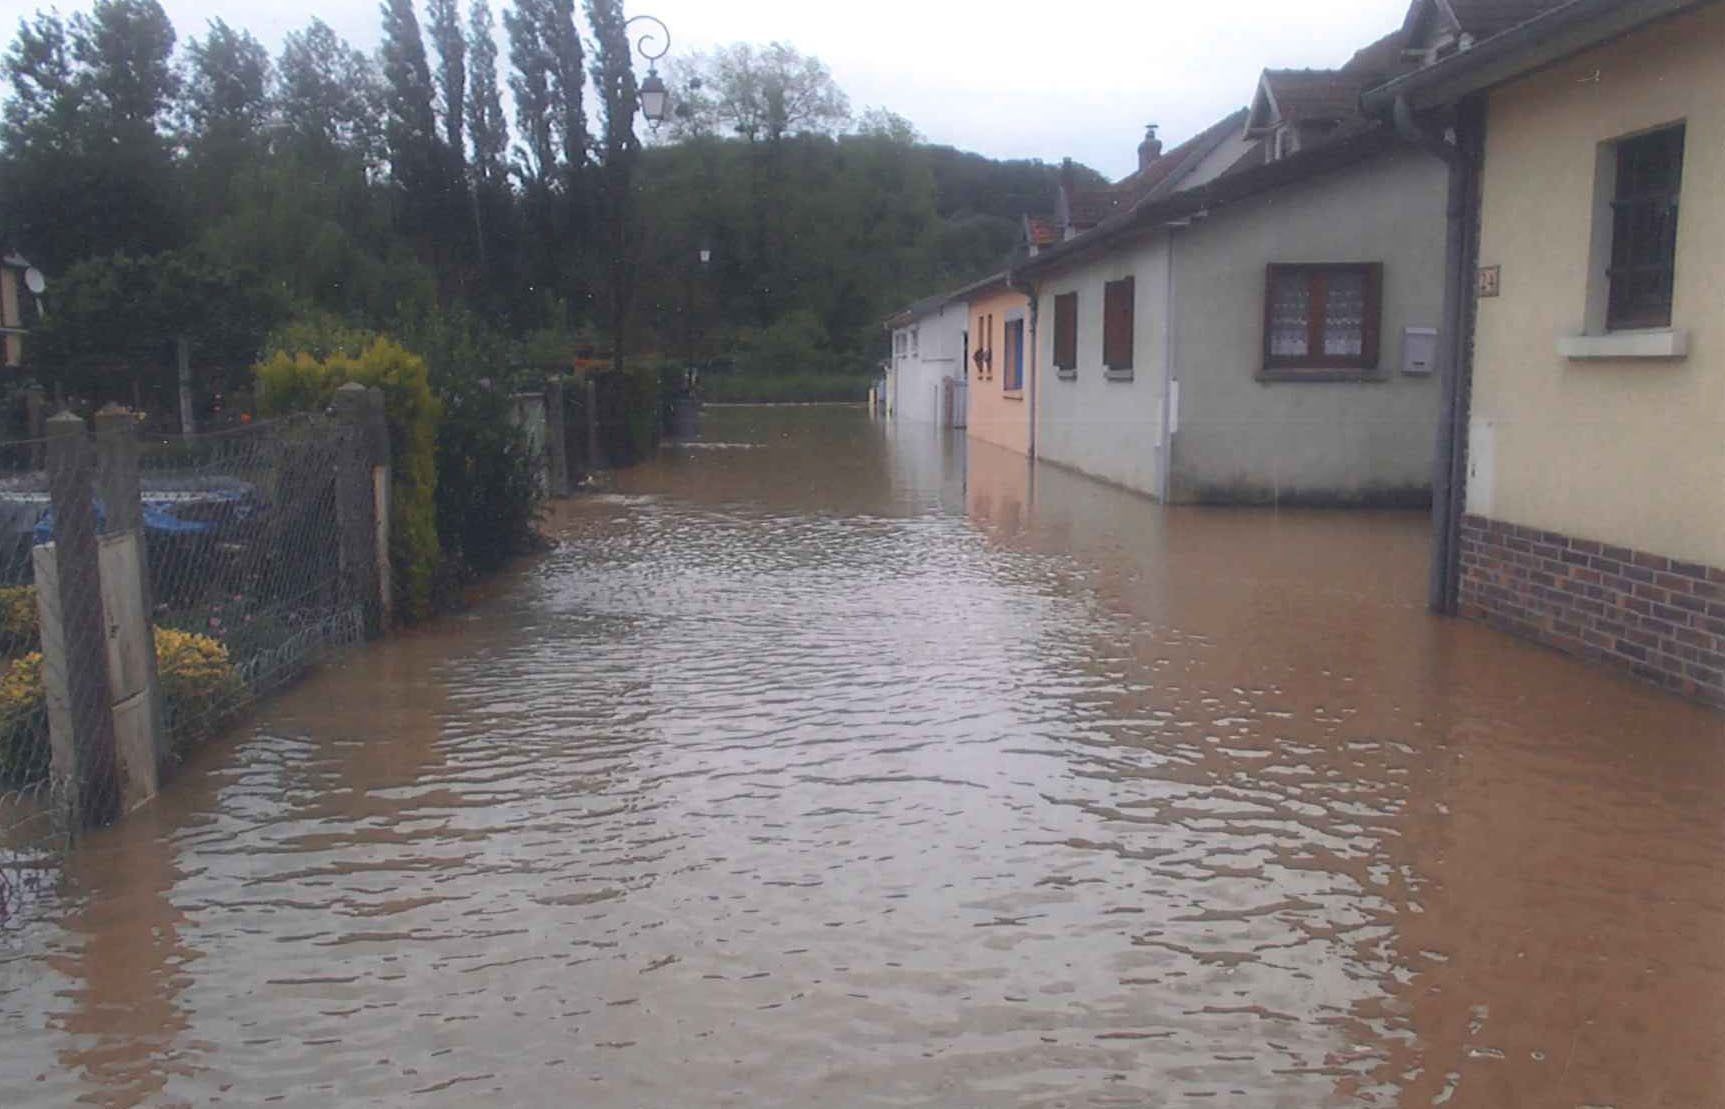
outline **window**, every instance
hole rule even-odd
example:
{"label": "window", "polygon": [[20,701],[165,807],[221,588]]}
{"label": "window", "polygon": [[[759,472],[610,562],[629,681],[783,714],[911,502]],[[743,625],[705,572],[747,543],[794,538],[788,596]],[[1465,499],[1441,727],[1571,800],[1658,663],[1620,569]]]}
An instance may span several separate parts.
{"label": "window", "polygon": [[1678,209],[1685,136],[1684,127],[1678,126],[1620,142],[1616,147],[1616,181],[1611,207],[1612,234],[1606,330],[1670,327],[1671,318]]}
{"label": "window", "polygon": [[1287,376],[1334,376],[1338,371],[1354,376],[1378,369],[1382,266],[1374,264],[1272,264],[1268,266],[1264,334],[1264,371]]}
{"label": "window", "polygon": [[1108,370],[1129,371],[1133,365],[1135,291],[1134,277],[1126,278],[1106,283],[1104,290],[1103,359]]}
{"label": "window", "polygon": [[910,354],[914,357],[919,356],[919,329],[912,329],[910,332]]}
{"label": "window", "polygon": [[977,331],[977,343],[972,359],[976,369],[977,380],[993,380],[993,315],[978,315],[975,319]]}
{"label": "window", "polygon": [[1054,298],[1053,362],[1056,371],[1075,371],[1077,366],[1077,323],[1078,293],[1073,292],[1059,295]]}
{"label": "window", "polygon": [[1025,324],[1023,319],[1008,320],[1004,325],[1003,348],[1003,390],[1009,392],[1021,391],[1023,387],[1024,335]]}

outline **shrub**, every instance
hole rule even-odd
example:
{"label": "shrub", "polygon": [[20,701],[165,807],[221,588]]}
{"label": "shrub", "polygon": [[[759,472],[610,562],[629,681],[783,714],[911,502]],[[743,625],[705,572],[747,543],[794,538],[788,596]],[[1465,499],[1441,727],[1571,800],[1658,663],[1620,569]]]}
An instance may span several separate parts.
{"label": "shrub", "polygon": [[329,404],[337,387],[352,382],[381,389],[390,433],[392,470],[391,554],[398,612],[408,620],[422,620],[431,614],[434,582],[439,562],[436,504],[437,429],[441,405],[431,389],[425,361],[386,338],[375,338],[355,357],[347,348],[324,346],[328,352],[321,359],[306,351],[290,354],[281,348],[255,369],[259,410],[264,415],[322,409]]}
{"label": "shrub", "polygon": [[233,667],[226,647],[208,636],[158,626],[153,630],[160,689],[175,746],[207,738],[225,722],[245,697],[245,689]]}
{"label": "shrub", "polygon": [[454,577],[460,580],[499,569],[509,557],[531,549],[537,539],[534,529],[542,494],[525,434],[514,426],[508,398],[493,389],[473,388],[447,397],[437,436],[436,523],[440,547]]}
{"label": "shrub", "polygon": [[[243,702],[246,692],[223,645],[208,636],[156,626],[153,631],[160,687],[170,732],[177,747],[213,734]],[[33,651],[14,660],[0,679],[0,782],[23,783],[46,776],[50,761],[41,652]]]}
{"label": "shrub", "polygon": [[39,649],[39,633],[36,591],[33,585],[0,587],[0,655],[15,656]]}

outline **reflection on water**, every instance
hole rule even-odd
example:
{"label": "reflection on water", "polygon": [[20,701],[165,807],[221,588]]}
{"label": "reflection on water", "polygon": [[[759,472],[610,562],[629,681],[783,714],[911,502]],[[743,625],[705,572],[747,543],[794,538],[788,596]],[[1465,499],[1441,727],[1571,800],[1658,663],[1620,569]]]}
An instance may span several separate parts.
{"label": "reflection on water", "polygon": [[1424,521],[1400,515],[1162,509],[1119,491],[933,430],[875,425],[858,410],[710,411],[705,437],[555,510],[560,548],[501,582],[467,615],[355,654],[272,704],[232,745],[208,751],[142,819],[92,840],[73,861],[61,903],[0,954],[0,1105],[283,1103],[838,1105],[1706,1105],[1725,1100],[1725,729],[1719,716],[1423,609]]}

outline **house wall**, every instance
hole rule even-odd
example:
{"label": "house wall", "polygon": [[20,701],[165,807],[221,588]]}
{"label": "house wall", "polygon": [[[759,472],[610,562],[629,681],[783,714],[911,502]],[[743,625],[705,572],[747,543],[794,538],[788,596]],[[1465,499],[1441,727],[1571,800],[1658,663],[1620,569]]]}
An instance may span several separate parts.
{"label": "house wall", "polygon": [[[1129,242],[1043,278],[1038,286],[1040,325],[1037,340],[1038,364],[1042,369],[1037,400],[1037,457],[1152,496],[1160,496],[1159,444],[1162,436],[1167,305],[1167,240],[1156,238]],[[1102,361],[1104,285],[1127,276],[1134,277],[1134,364],[1130,375],[1110,375]],[[1054,297],[1077,292],[1077,369],[1069,374],[1053,369]]]}
{"label": "house wall", "polygon": [[[982,344],[986,317],[992,316],[992,347],[994,354],[991,378],[980,374],[974,360],[966,367],[969,384],[968,436],[1022,454],[1028,454],[1031,381],[1035,367],[1044,364],[1034,360],[1028,297],[1021,292],[1003,289],[971,300],[968,306],[970,343],[973,354]],[[1023,389],[1007,391],[1004,332],[1006,321],[1020,318],[1025,321],[1026,344]]]}
{"label": "house wall", "polygon": [[[1721,290],[1725,290],[1725,199],[1714,189],[1725,173],[1725,10],[1711,7],[1664,22],[1493,93],[1488,105],[1480,258],[1482,266],[1501,265],[1501,296],[1478,301],[1467,508],[1477,515],[1725,568],[1725,328],[1720,327]],[[1605,141],[1679,119],[1687,122],[1672,324],[1689,330],[1689,354],[1682,360],[1571,362],[1557,354],[1555,337],[1583,330],[1598,146]]]}
{"label": "house wall", "polygon": [[[1719,318],[1725,286],[1725,201],[1714,187],[1725,172],[1725,8],[1709,7],[1666,20],[1492,92],[1487,106],[1480,263],[1501,266],[1500,296],[1478,300],[1462,559],[1462,611],[1578,654],[1616,663],[1675,690],[1725,705],[1725,331]],[[1597,178],[1605,142],[1677,121],[1686,122],[1683,194],[1678,222],[1672,326],[1689,334],[1686,358],[1571,361],[1558,353],[1556,338],[1585,328]]]}
{"label": "house wall", "polygon": [[[893,331],[893,411],[896,418],[910,422],[937,423],[942,419],[941,401],[942,382],[946,377],[962,378],[965,317],[965,305],[953,303]],[[904,354],[899,353],[899,335],[905,336]],[[909,340],[914,330],[916,340],[913,346]]]}
{"label": "house wall", "polygon": [[[1175,376],[1179,382],[1178,432],[1173,438],[1170,500],[1207,502],[1377,504],[1421,503],[1429,499],[1439,401],[1437,377],[1402,374],[1404,327],[1437,327],[1442,317],[1447,170],[1437,158],[1403,147],[1358,164],[1234,204],[1174,233],[1177,314]],[[1272,263],[1377,262],[1383,266],[1379,367],[1370,381],[1262,381],[1266,265]]]}

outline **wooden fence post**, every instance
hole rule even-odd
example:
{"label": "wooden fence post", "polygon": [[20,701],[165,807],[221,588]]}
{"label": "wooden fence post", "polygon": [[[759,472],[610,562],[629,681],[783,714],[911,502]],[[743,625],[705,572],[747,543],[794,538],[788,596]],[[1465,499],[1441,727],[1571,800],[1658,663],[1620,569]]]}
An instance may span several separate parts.
{"label": "wooden fence post", "polygon": [[96,493],[104,515],[99,555],[104,618],[108,633],[108,671],[120,782],[126,810],[156,794],[167,755],[166,733],[153,633],[153,603],[142,509],[137,421],[131,410],[110,404],[96,414]]}
{"label": "wooden fence post", "polygon": [[47,465],[53,514],[53,543],[34,548],[43,656],[43,677],[49,717],[53,775],[69,783],[74,826],[109,824],[119,815],[120,795],[99,570],[98,538],[93,493],[93,459],[83,420],[69,412],[46,420],[48,439]]}

